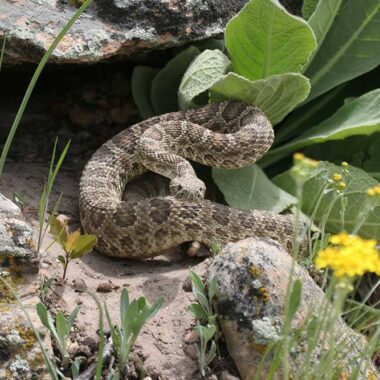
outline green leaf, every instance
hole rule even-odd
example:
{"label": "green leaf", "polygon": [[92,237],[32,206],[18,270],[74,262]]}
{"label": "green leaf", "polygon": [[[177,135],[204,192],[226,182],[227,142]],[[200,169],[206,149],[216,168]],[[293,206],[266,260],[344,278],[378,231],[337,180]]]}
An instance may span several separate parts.
{"label": "green leaf", "polygon": [[217,288],[218,287],[217,278],[215,275],[211,280],[208,287],[208,298],[210,302],[211,303],[213,299],[216,294]]}
{"label": "green leaf", "polygon": [[124,321],[125,316],[129,307],[129,297],[128,290],[125,288],[123,288],[121,293],[120,300],[120,320],[123,321]]}
{"label": "green leaf", "polygon": [[344,139],[351,136],[360,135],[370,135],[380,131],[380,89],[377,89],[351,101],[339,108],[337,112],[329,118],[324,121],[320,124],[310,129],[298,138],[294,139],[289,143],[270,151],[264,158],[265,162],[283,157],[295,151],[314,144],[328,141]]}
{"label": "green leaf", "polygon": [[379,64],[380,56],[380,30],[379,26],[380,10],[380,0],[367,0],[363,1],[351,0],[347,0],[335,20],[318,52],[307,70],[305,75],[309,77],[312,85],[312,90],[308,100],[309,101],[342,83],[350,80],[373,69]]}
{"label": "green leaf", "polygon": [[64,314],[62,312],[58,312],[56,316],[56,327],[58,335],[60,339],[61,344],[64,344],[66,335],[68,335],[68,328]]}
{"label": "green leaf", "polygon": [[132,95],[140,114],[143,119],[146,119],[155,116],[156,114],[153,108],[150,97],[151,93],[152,82],[159,70],[154,68],[143,66],[136,66],[133,71],[131,83]]}
{"label": "green leaf", "polygon": [[308,20],[313,13],[314,12],[319,0],[304,0],[302,6],[302,15],[304,18],[304,19]]}
{"label": "green leaf", "polygon": [[54,325],[51,318],[50,314],[47,309],[45,305],[41,303],[38,303],[36,306],[37,313],[39,317],[41,322],[44,326],[50,330],[52,329],[50,328],[54,328]]}
{"label": "green leaf", "polygon": [[71,255],[70,254],[71,259],[74,259],[79,258],[90,252],[95,246],[97,242],[97,237],[94,235],[85,234],[79,236],[74,245]]}
{"label": "green leaf", "polygon": [[[320,0],[314,12],[310,18],[308,22],[313,31],[318,45],[317,50],[322,44],[336,17],[341,6],[343,0]],[[315,56],[317,51],[313,51]]]}
{"label": "green leaf", "polygon": [[230,206],[242,209],[257,209],[273,211],[278,213],[297,203],[297,199],[282,190],[275,185],[268,179],[263,171],[256,165],[233,170],[225,169],[213,168],[213,178],[215,182],[224,195],[225,199]]}
{"label": "green leaf", "polygon": [[234,73],[229,73],[217,81],[211,88],[211,101],[218,102],[227,99],[232,99],[241,100],[247,103],[255,105],[261,109],[269,119],[273,125],[278,123],[298,104],[307,98],[310,90],[309,80],[300,74],[294,73],[289,73],[273,76],[266,79],[251,81]]}
{"label": "green leaf", "polygon": [[66,260],[64,256],[63,255],[59,255],[58,258],[59,262],[61,262],[64,266],[66,264]]}
{"label": "green leaf", "polygon": [[204,321],[208,319],[207,313],[205,311],[201,305],[197,303],[194,303],[189,306],[189,310],[193,315],[194,317],[200,321]]}
{"label": "green leaf", "polygon": [[178,90],[183,76],[191,63],[199,54],[200,50],[193,46],[191,46],[180,53],[170,60],[160,72],[153,78],[151,93],[151,100],[155,113],[158,115],[179,110],[178,109]]}
{"label": "green leaf", "polygon": [[68,236],[66,228],[67,228],[65,224],[61,223],[54,215],[51,215],[48,220],[50,228],[50,231],[53,236],[59,243],[62,247],[64,247],[66,242],[67,242]]}
{"label": "green leaf", "polygon": [[[336,233],[344,230],[350,233],[363,221],[363,223],[358,233],[361,236],[365,238],[374,238],[380,241],[380,204],[371,202],[372,198],[367,195],[367,189],[379,183],[362,170],[354,167],[350,166],[348,175],[344,177],[347,186],[343,194],[347,200],[347,205],[346,209],[342,211],[342,203],[340,199],[334,200],[334,191],[325,192],[320,205],[315,212],[315,216],[314,223],[320,223],[326,215],[327,216],[327,222],[326,227],[328,232]],[[340,167],[327,162],[320,162],[317,168],[313,173],[306,181],[303,188],[302,206],[301,208],[304,213],[310,216],[312,215],[318,199],[325,187],[328,180],[333,173],[340,172]],[[296,187],[291,172],[288,171],[274,178],[274,183],[291,194],[296,195]],[[344,211],[344,225],[342,225],[342,218],[341,213]],[[331,212],[327,215],[330,206],[332,206]]]}
{"label": "green leaf", "polygon": [[205,294],[205,287],[201,279],[200,278],[194,271],[190,270],[189,273],[193,291],[195,290],[200,293]]}
{"label": "green leaf", "polygon": [[180,108],[184,110],[193,107],[197,105],[194,100],[197,96],[208,90],[227,70],[230,65],[229,59],[219,50],[205,50],[190,64],[183,77],[179,88],[178,99]]}
{"label": "green leaf", "polygon": [[226,46],[231,58],[233,67],[235,72],[251,80],[267,78],[274,75],[291,72],[300,72],[316,47],[316,43],[312,30],[304,20],[289,13],[277,2],[270,0],[250,0],[238,14],[229,21],[226,28]]}
{"label": "green leaf", "polygon": [[291,290],[291,294],[289,298],[289,305],[287,319],[288,317],[290,322],[293,318],[299,307],[301,301],[302,285],[301,281],[298,279],[296,279]]}

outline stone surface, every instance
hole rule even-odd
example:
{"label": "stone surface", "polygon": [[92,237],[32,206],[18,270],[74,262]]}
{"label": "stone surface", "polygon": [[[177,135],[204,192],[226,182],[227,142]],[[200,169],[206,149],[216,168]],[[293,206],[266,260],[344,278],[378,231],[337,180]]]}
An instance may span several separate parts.
{"label": "stone surface", "polygon": [[[35,305],[39,302],[37,278],[38,264],[38,257],[32,237],[32,229],[25,221],[19,208],[12,202],[0,194],[0,276],[13,288],[29,315],[33,324],[45,339],[46,347],[50,347],[48,339],[36,313]],[[30,379],[35,378],[42,379],[46,378],[45,367],[40,349],[32,329],[27,320],[19,304],[14,298],[11,290],[0,280],[0,380],[7,379]]]}
{"label": "stone surface", "polygon": [[[192,41],[221,35],[228,20],[241,9],[248,0],[231,0],[227,2],[223,0],[98,0],[93,3],[73,26],[52,54],[55,62],[96,62],[115,56],[128,57],[154,49],[172,47]],[[65,2],[49,0],[0,0],[0,40],[6,34],[7,40],[4,62],[14,64],[25,62],[38,62],[55,37],[77,9]]]}
{"label": "stone surface", "polygon": [[9,271],[17,272],[18,274],[25,273],[34,273],[38,271],[38,255],[33,240],[33,232],[31,227],[24,220],[21,210],[12,202],[0,194],[0,271],[10,272]]}
{"label": "stone surface", "polygon": [[[262,358],[262,354],[269,344],[278,340],[283,323],[283,318],[287,283],[292,264],[292,258],[278,244],[270,240],[250,238],[234,244],[229,244],[216,256],[209,269],[208,280],[216,275],[218,279],[219,290],[215,305],[230,354],[233,358],[240,373],[242,379],[252,379]],[[295,264],[295,278],[301,279],[302,287],[302,294],[300,306],[296,313],[292,323],[292,329],[301,327],[310,312],[315,316],[320,315],[322,303],[326,300],[324,294],[302,267]],[[339,342],[343,342],[341,365],[342,372],[349,373],[359,365],[358,358],[363,350],[365,343],[364,337],[356,333],[339,319],[334,327],[336,338]],[[306,342],[301,337],[300,344],[292,349],[289,361],[290,374],[294,373],[304,363]],[[325,341],[318,344],[311,357],[311,362],[317,362],[320,354],[329,348]],[[265,363],[261,378],[265,380],[271,357]],[[375,378],[378,378],[372,365],[367,363]],[[283,374],[279,373],[277,378],[283,378]]]}

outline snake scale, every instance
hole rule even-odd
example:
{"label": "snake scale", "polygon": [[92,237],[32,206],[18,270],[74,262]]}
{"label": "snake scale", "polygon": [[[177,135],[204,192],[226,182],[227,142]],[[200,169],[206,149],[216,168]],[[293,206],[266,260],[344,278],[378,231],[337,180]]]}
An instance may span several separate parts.
{"label": "snake scale", "polygon": [[[237,241],[247,237],[268,237],[276,240],[290,252],[292,245],[295,222],[291,216],[280,215],[265,211],[240,210],[204,199],[205,185],[196,175],[188,159],[210,166],[226,168],[238,168],[252,164],[267,152],[273,141],[274,133],[270,122],[258,108],[236,101],[227,101],[186,111],[166,114],[143,121],[121,132],[100,147],[93,155],[85,167],[80,182],[80,213],[82,225],[86,233],[95,234],[98,238],[97,248],[107,256],[144,259],[155,256],[166,249],[187,241],[198,241],[208,245],[214,242],[224,243]],[[169,194],[152,194],[138,200],[123,200],[123,194],[127,183],[150,170],[170,179]]]}

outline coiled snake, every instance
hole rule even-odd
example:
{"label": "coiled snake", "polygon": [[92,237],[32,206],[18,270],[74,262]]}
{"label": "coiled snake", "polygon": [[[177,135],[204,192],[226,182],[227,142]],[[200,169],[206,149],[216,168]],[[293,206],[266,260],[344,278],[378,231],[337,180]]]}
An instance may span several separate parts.
{"label": "coiled snake", "polygon": [[[236,101],[228,101],[182,112],[172,113],[152,118],[137,124],[116,135],[97,150],[84,169],[80,183],[80,208],[81,222],[85,232],[95,234],[98,238],[98,249],[104,254],[110,256],[141,259],[155,256],[163,250],[187,241],[199,241],[209,245],[213,242],[226,243],[240,240],[247,237],[266,237],[278,240],[289,252],[292,246],[294,225],[293,217],[263,211],[239,210],[204,199],[205,185],[197,177],[188,159],[212,166],[226,168],[237,168],[250,165],[266,153],[273,141],[273,130],[269,121],[258,108]],[[122,199],[126,184],[149,169],[170,179],[170,195],[152,194],[143,199],[127,200]]]}

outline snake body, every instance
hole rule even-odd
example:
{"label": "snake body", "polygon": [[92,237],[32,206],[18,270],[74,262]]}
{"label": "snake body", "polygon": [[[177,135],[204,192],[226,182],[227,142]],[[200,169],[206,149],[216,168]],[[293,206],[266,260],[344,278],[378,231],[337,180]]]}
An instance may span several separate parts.
{"label": "snake body", "polygon": [[[146,120],[119,133],[99,148],[86,165],[80,181],[80,213],[82,225],[86,233],[96,234],[98,241],[97,248],[107,256],[142,259],[155,256],[164,250],[187,241],[199,241],[209,245],[216,241],[221,244],[237,241],[247,237],[267,237],[277,240],[289,251],[291,250],[295,225],[292,217],[264,211],[240,210],[204,199],[205,185],[197,177],[188,159],[210,166],[226,168],[237,168],[252,164],[269,149],[273,141],[273,130],[269,121],[258,108],[236,101],[228,101],[182,112],[171,113]],[[127,184],[148,170],[158,173],[170,179],[169,194],[155,194],[135,200],[123,200],[123,193]]]}

